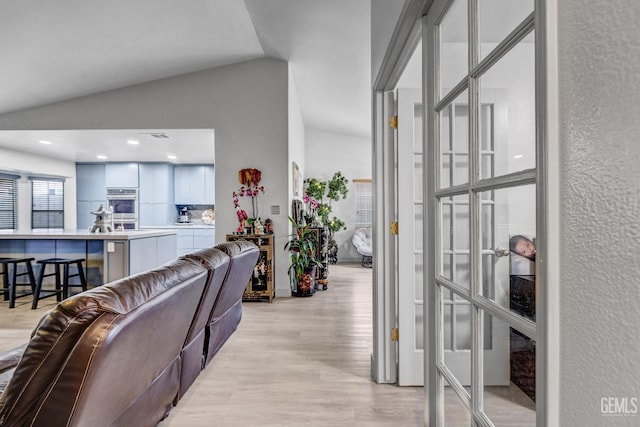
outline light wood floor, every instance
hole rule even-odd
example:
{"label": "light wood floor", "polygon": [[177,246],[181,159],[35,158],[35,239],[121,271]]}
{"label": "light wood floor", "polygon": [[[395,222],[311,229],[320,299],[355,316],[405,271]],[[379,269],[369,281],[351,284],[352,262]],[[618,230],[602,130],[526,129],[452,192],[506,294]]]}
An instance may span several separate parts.
{"label": "light wood floor", "polygon": [[[372,349],[372,292],[371,269],[362,268],[359,264],[340,264],[331,267],[329,289],[308,298],[276,298],[272,304],[264,302],[248,302],[244,304],[243,317],[239,327],[160,427],[222,426],[226,427],[283,426],[423,426],[423,388],[400,388],[393,385],[377,384],[370,379],[370,360]],[[53,299],[42,300],[37,311],[30,310],[31,296],[18,300],[15,309],[9,311],[7,303],[0,302],[0,351],[24,343],[41,315],[56,303]]]}
{"label": "light wood floor", "polygon": [[[276,298],[272,304],[261,302],[244,302],[243,318],[239,327],[160,427],[222,426],[227,427],[278,426],[369,427],[423,426],[423,388],[376,384],[370,378],[372,343],[372,290],[371,269],[362,268],[359,264],[340,264],[330,267],[329,289],[308,298]],[[41,300],[38,311],[30,310],[31,296],[17,301],[15,309],[9,310],[8,303],[0,301],[0,351],[25,343],[41,315],[56,304],[53,298]],[[487,412],[499,426],[522,426],[535,425],[535,406],[516,386],[496,388],[485,396]],[[469,426],[468,413],[450,390],[445,390],[445,422],[447,426]]]}

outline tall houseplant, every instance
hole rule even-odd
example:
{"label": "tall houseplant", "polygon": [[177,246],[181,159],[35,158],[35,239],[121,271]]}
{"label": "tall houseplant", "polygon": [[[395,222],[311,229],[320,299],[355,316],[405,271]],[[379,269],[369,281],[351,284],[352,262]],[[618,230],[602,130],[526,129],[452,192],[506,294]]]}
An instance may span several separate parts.
{"label": "tall houseplant", "polygon": [[309,178],[305,180],[306,188],[303,200],[307,205],[311,215],[317,217],[317,221],[322,225],[327,227],[330,235],[330,239],[328,243],[329,258],[329,262],[333,264],[337,263],[337,255],[338,247],[333,237],[335,233],[341,230],[346,230],[345,222],[335,216],[330,219],[330,215],[332,212],[332,202],[336,202],[347,197],[349,180],[344,177],[340,171],[335,173],[330,180],[323,181],[315,178]]}
{"label": "tall houseplant", "polygon": [[302,225],[297,223],[293,218],[289,217],[293,231],[285,245],[284,249],[289,251],[291,262],[289,269],[292,293],[295,296],[311,296],[315,292],[314,275],[314,271],[316,263],[315,255],[316,251],[316,236],[315,232],[310,225]]}

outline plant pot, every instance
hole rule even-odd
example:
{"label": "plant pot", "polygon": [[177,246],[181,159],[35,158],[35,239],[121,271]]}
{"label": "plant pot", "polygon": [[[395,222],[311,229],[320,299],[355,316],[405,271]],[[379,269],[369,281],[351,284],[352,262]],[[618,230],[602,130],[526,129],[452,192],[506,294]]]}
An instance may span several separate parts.
{"label": "plant pot", "polygon": [[299,281],[295,276],[295,274],[291,275],[292,279],[291,287],[292,291],[292,296],[301,297],[305,297],[312,296],[315,292],[315,266],[309,268]]}

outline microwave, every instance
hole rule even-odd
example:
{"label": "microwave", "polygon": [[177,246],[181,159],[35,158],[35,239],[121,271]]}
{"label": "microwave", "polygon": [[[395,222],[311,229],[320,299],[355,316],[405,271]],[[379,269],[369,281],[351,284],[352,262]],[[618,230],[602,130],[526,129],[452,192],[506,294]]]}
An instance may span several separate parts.
{"label": "microwave", "polygon": [[138,218],[138,189],[126,188],[127,189],[109,188],[107,190],[106,200],[107,208],[113,212],[113,218],[114,224],[124,220],[128,220],[127,222],[137,222]]}

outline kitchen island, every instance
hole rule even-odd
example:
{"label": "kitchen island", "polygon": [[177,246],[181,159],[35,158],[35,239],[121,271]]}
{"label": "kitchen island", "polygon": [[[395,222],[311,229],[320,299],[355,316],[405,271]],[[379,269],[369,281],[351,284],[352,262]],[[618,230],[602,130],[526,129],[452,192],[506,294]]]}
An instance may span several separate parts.
{"label": "kitchen island", "polygon": [[[36,260],[48,258],[86,258],[85,271],[89,285],[97,286],[156,267],[176,258],[176,231],[168,229],[147,229],[145,230],[129,230],[104,233],[90,233],[84,230],[29,230],[25,231],[13,230],[0,230],[0,257],[32,257]],[[34,268],[38,268],[35,261]]]}
{"label": "kitchen island", "polygon": [[[211,225],[196,223],[175,223],[177,224],[170,225],[154,226],[148,228],[163,229],[169,229],[174,230],[177,234],[177,256],[181,256],[187,253],[206,248],[212,247],[215,243],[215,225]],[[147,227],[142,227],[140,228],[144,229]]]}

